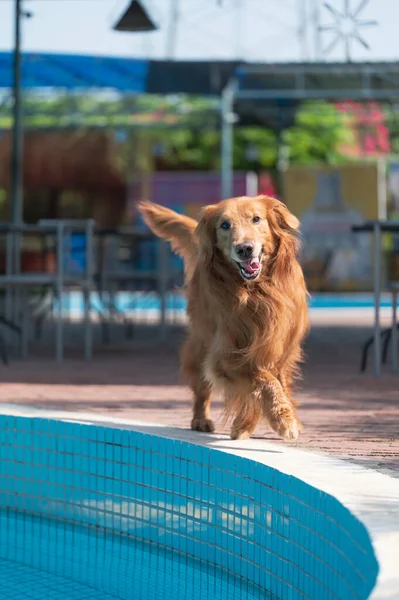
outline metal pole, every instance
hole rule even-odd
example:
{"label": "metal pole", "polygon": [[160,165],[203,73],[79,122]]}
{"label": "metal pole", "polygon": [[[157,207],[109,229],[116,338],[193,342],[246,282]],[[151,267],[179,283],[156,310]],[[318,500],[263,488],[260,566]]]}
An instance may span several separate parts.
{"label": "metal pole", "polygon": [[380,335],[381,331],[380,320],[381,281],[381,232],[380,223],[378,220],[374,225],[374,290],[375,312],[374,335],[374,370],[375,376],[379,377],[381,374],[381,339]]}
{"label": "metal pole", "polygon": [[241,34],[242,26],[243,25],[242,21],[243,17],[242,10],[242,0],[235,0],[235,6],[234,29],[233,33],[235,49],[234,51],[236,58],[238,61],[242,59]]}
{"label": "metal pole", "polygon": [[170,9],[170,15],[169,24],[167,32],[166,49],[166,57],[169,61],[175,58],[175,54],[177,37],[179,16],[179,0],[171,0]]}
{"label": "metal pole", "polygon": [[161,341],[165,341],[167,338],[167,292],[170,281],[169,272],[169,261],[168,254],[169,250],[167,246],[164,242],[159,242],[158,249],[158,271],[157,275],[158,281],[158,291],[159,293],[161,306],[160,315],[159,336]]}
{"label": "metal pole", "polygon": [[395,374],[398,372],[398,358],[397,335],[397,310],[398,292],[395,287],[392,294],[392,304],[393,302],[392,311],[392,331],[391,335],[392,353],[392,373]]}
{"label": "metal pole", "polygon": [[91,296],[93,288],[94,266],[94,249],[93,245],[94,229],[94,220],[90,219],[86,224],[85,232],[86,242],[86,272],[84,278],[84,330],[84,358],[88,361],[92,359],[93,349],[92,326],[91,319]]}
{"label": "metal pole", "polygon": [[233,192],[233,138],[234,116],[233,111],[235,94],[237,87],[237,81],[233,79],[228,82],[222,93],[221,110],[221,118],[222,122],[221,133],[221,199],[230,198]]}
{"label": "metal pole", "polygon": [[64,224],[61,220],[56,223],[56,241],[57,263],[57,269],[55,281],[55,294],[57,306],[56,308],[55,337],[55,351],[57,363],[61,363],[63,359],[64,342],[63,335],[63,321],[62,298],[64,275],[64,267],[63,260],[64,256],[63,249],[63,243],[65,238],[64,233]]}
{"label": "metal pole", "polygon": [[345,58],[346,62],[350,62],[351,60],[350,41],[349,35],[348,37],[346,34],[345,39]]}
{"label": "metal pole", "polygon": [[[15,0],[14,25],[13,90],[13,126],[12,131],[11,166],[11,202],[9,208],[11,222],[17,225],[21,223],[23,210],[22,205],[22,119],[21,92],[21,21],[22,13],[21,6],[22,0]],[[13,273],[17,274],[20,270],[21,244],[21,234],[15,231],[12,237],[10,246],[11,256],[11,268]],[[18,319],[20,300],[20,290],[16,289],[11,292],[13,318]]]}
{"label": "metal pole", "polygon": [[298,27],[297,32],[300,51],[301,59],[302,61],[306,61],[308,58],[307,35],[307,26],[308,22],[307,17],[307,11],[306,0],[297,0],[298,18]]}
{"label": "metal pole", "polygon": [[284,175],[289,165],[289,150],[287,146],[284,142],[284,138],[283,134],[284,132],[285,120],[283,110],[280,106],[278,113],[277,147],[278,156],[277,159],[277,171],[278,187],[279,197],[284,199]]}
{"label": "metal pole", "polygon": [[23,151],[22,144],[23,140],[22,135],[22,116],[21,93],[21,0],[15,0],[15,31],[14,54],[13,109],[13,130],[12,145],[11,168],[11,220],[14,224],[18,224],[22,222],[23,211],[22,194],[23,189],[22,178]]}
{"label": "metal pole", "polygon": [[313,19],[314,39],[314,53],[315,61],[317,62],[321,60],[321,48],[320,21],[319,0],[313,0],[313,14],[312,21]]}

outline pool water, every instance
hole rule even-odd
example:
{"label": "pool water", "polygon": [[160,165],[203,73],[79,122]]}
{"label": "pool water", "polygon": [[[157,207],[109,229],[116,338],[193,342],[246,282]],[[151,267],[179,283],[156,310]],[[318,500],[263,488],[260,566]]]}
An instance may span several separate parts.
{"label": "pool water", "polygon": [[[326,293],[321,294],[313,294],[309,301],[309,306],[313,309],[349,309],[370,308],[374,307],[374,299],[373,294],[369,293],[338,294]],[[123,292],[116,295],[115,301],[117,309],[121,311],[160,311],[161,305],[160,299],[158,295],[154,293],[130,292]],[[63,295],[62,302],[62,306],[63,310],[73,315],[79,315],[83,314],[83,296],[78,292],[72,292]],[[167,295],[166,306],[167,310],[174,311],[178,313],[185,312],[187,304],[186,298],[182,294],[176,293],[171,293]],[[101,311],[102,303],[97,293],[93,294],[91,303],[93,308]],[[390,294],[384,294],[381,299],[381,307],[392,307],[392,298]]]}
{"label": "pool water", "polygon": [[293,600],[366,600],[376,581],[378,565],[368,532],[363,524],[337,499],[291,475],[265,464],[215,448],[126,428],[10,415],[0,415],[0,562],[3,584],[0,580],[0,600],[55,600],[60,597],[70,600],[85,600],[89,598],[125,600]]}
{"label": "pool water", "polygon": [[98,528],[6,509],[0,512],[0,600],[59,600],[116,600],[201,600],[220,600],[226,598],[230,600],[249,600],[272,599],[270,595],[233,574],[227,570],[173,551],[164,549],[158,545],[140,541],[129,536],[117,534]]}
{"label": "pool water", "polygon": [[37,569],[9,561],[5,560],[0,560],[0,580],[1,596],[2,600],[25,600],[29,599],[40,600],[61,600],[65,599],[84,600],[115,600],[115,596],[100,592],[97,590],[65,578],[47,573]]}

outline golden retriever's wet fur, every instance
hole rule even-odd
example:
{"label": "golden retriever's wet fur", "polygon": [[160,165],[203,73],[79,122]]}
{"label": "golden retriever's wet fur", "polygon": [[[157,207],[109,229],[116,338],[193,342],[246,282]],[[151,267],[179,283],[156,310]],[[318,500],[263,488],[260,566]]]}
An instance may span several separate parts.
{"label": "golden retriever's wet fur", "polygon": [[288,439],[296,439],[301,427],[291,395],[291,388],[301,357],[301,344],[308,327],[307,306],[307,294],[301,268],[297,260],[299,222],[281,201],[265,196],[233,198],[204,208],[199,222],[152,203],[142,202],[139,208],[146,222],[157,235],[171,242],[174,250],[184,258],[188,298],[189,336],[182,350],[182,367],[183,373],[194,394],[194,411],[192,425],[193,430],[212,432],[215,428],[210,415],[210,400],[212,389],[220,392],[224,395],[226,416],[233,417],[231,435],[235,440],[250,437],[260,418],[264,418],[278,435]]}

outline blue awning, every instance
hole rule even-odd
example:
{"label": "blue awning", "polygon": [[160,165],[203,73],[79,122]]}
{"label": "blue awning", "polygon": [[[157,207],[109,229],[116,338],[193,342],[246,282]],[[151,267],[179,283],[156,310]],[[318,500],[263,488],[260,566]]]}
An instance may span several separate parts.
{"label": "blue awning", "polygon": [[[22,53],[22,89],[58,88],[67,90],[110,89],[128,93],[170,94],[181,93],[205,95],[219,95],[237,65],[236,61],[151,61],[134,58],[121,58],[85,55],[40,53]],[[11,88],[13,84],[13,54],[9,52],[0,52],[0,88]]]}
{"label": "blue awning", "polygon": [[[146,91],[149,63],[145,60],[137,59],[59,54],[23,53],[22,57],[21,78],[22,88],[63,88],[68,90],[93,88],[114,89],[122,92],[141,93]],[[0,88],[11,88],[13,84],[13,54],[9,52],[0,52]]]}

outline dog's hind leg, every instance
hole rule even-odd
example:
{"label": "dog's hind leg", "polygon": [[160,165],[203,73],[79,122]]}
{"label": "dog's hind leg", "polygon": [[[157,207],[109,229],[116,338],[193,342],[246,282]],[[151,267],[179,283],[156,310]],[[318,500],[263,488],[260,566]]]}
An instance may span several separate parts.
{"label": "dog's hind leg", "polygon": [[192,390],[194,396],[193,417],[191,424],[193,430],[212,433],[216,429],[210,415],[211,393],[211,386],[205,379],[203,375],[204,351],[200,344],[195,342],[193,339],[188,339],[182,349],[181,356],[181,363],[183,376]]}
{"label": "dog's hind leg", "polygon": [[239,378],[233,379],[225,375],[223,392],[224,398],[224,409],[225,423],[233,416],[233,419],[230,437],[235,440],[241,440],[248,439],[254,431],[262,414],[261,404],[259,400],[259,394],[256,394],[250,381],[246,378]]}
{"label": "dog's hind leg", "polygon": [[248,439],[251,435],[255,429],[259,421],[261,414],[260,410],[258,405],[254,404],[248,404],[241,413],[236,416],[233,422],[230,437],[235,440],[241,440]]}
{"label": "dog's hind leg", "polygon": [[301,424],[297,416],[295,408],[292,402],[287,396],[280,381],[270,374],[262,381],[261,400],[262,412],[271,427],[277,434],[285,439],[296,440],[302,428]]}

